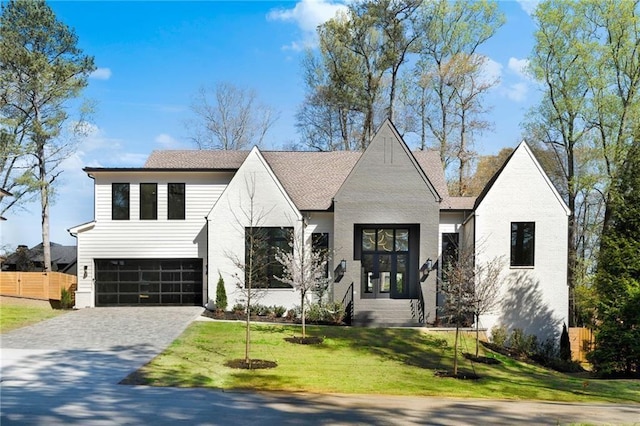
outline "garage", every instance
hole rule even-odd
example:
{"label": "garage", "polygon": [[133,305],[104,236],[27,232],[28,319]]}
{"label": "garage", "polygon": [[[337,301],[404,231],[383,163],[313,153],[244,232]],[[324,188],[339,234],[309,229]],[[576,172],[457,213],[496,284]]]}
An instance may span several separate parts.
{"label": "garage", "polygon": [[168,305],[191,305],[202,306],[203,296],[203,264],[202,259],[95,259],[95,272],[96,306]]}

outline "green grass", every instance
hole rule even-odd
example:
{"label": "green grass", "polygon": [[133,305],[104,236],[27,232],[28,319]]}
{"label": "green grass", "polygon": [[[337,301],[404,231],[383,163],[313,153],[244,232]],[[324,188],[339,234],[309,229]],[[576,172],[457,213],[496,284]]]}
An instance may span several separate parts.
{"label": "green grass", "polygon": [[[480,380],[462,380],[434,377],[434,370],[451,370],[453,360],[452,335],[447,333],[427,333],[413,329],[356,328],[338,327],[308,327],[308,335],[325,337],[321,345],[299,345],[286,342],[283,338],[300,334],[299,327],[253,324],[251,358],[275,361],[279,364],[275,369],[257,370],[234,370],[223,365],[225,361],[244,357],[244,327],[242,323],[215,322],[196,322],[189,327],[166,351],[128,378],[124,382],[160,386],[205,387],[278,391],[333,393],[383,394],[545,400],[558,401],[579,401],[640,402],[640,381],[624,380],[596,380],[559,373],[523,363],[492,353],[484,353],[502,360],[500,365],[473,364],[462,358],[460,366],[463,371],[474,372],[480,376]],[[467,335],[462,341],[463,350],[474,352],[474,339]]]}
{"label": "green grass", "polygon": [[29,325],[57,316],[66,312],[63,310],[55,310],[48,306],[31,306],[18,304],[14,304],[10,302],[3,302],[0,306],[0,333],[4,333],[15,329]]}

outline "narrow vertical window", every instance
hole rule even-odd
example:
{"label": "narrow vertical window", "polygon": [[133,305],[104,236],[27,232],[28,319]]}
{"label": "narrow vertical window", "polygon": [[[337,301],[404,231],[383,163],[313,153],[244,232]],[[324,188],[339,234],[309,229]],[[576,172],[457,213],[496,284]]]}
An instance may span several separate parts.
{"label": "narrow vertical window", "polygon": [[[329,233],[312,233],[312,250],[323,255],[321,256],[327,256],[329,252]],[[327,261],[325,268],[325,278],[329,278],[329,266]]]}
{"label": "narrow vertical window", "polygon": [[185,219],[185,183],[168,183],[168,219],[173,220],[181,220]]}
{"label": "narrow vertical window", "polygon": [[112,183],[112,220],[129,220],[130,216],[129,201],[130,187],[129,183]]}
{"label": "narrow vertical window", "polygon": [[511,266],[534,266],[535,248],[535,222],[511,222]]}
{"label": "narrow vertical window", "polygon": [[157,183],[140,183],[140,220],[157,220]]}

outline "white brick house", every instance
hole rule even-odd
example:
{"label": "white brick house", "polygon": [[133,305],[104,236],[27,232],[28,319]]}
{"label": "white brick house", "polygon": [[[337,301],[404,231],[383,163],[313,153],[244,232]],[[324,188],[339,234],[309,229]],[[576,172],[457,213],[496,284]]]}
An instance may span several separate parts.
{"label": "white brick house", "polygon": [[[243,297],[236,287],[245,279],[234,263],[245,259],[245,233],[248,226],[262,227],[273,245],[282,244],[283,230],[300,231],[304,219],[306,244],[321,244],[332,252],[330,297],[336,301],[350,300],[355,324],[405,325],[436,322],[442,298],[438,293],[439,269],[424,275],[419,269],[429,261],[437,266],[443,255],[450,255],[452,244],[483,246],[475,255],[478,263],[499,255],[511,260],[504,265],[501,309],[480,319],[481,326],[489,328],[496,324],[520,328],[544,338],[557,334],[568,316],[567,263],[567,208],[526,144],[521,144],[479,197],[449,197],[438,153],[429,151],[411,152],[390,122],[384,122],[364,152],[262,152],[258,148],[248,151],[154,151],[142,168],[84,168],[95,181],[95,220],[68,230],[78,238],[78,287],[75,307],[181,304],[202,305],[215,298],[215,289],[219,274],[224,279],[230,306]],[[260,303],[292,307],[299,302],[299,293],[273,279]],[[333,277],[340,260],[347,268]]]}

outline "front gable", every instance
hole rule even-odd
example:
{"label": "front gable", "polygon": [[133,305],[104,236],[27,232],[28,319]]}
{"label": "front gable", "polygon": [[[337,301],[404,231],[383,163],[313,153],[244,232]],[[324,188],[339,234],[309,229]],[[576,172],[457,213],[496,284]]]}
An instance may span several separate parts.
{"label": "front gable", "polygon": [[[538,203],[546,209],[557,209],[563,211],[565,215],[569,216],[570,210],[545,172],[526,142],[522,142],[505,162],[501,169],[496,172],[476,201],[475,206],[476,210],[483,208],[483,204],[499,202],[496,198],[501,197],[503,193],[512,194],[520,192],[521,198],[530,197],[534,191],[539,197],[544,197],[545,203]],[[492,200],[485,203],[486,198]]]}
{"label": "front gable", "polygon": [[[291,228],[298,229],[301,225],[302,216],[258,149],[254,147],[244,161],[207,216],[208,252],[208,274],[213,277],[210,282],[215,282],[219,274],[223,278],[231,306],[241,300],[243,296],[237,289],[237,285],[244,286],[244,275],[239,265],[246,264],[245,253],[245,231],[247,227]],[[293,290],[287,289],[272,290],[280,299],[271,299],[275,295],[268,292],[261,303],[270,304],[293,304],[296,297]],[[209,299],[215,298],[215,287],[208,288]]]}
{"label": "front gable", "polygon": [[363,197],[372,202],[383,196],[386,200],[389,195],[394,194],[401,196],[423,196],[428,195],[430,199],[440,203],[442,197],[434,187],[391,122],[387,119],[378,130],[369,144],[335,195],[334,200],[338,201],[356,196]]}
{"label": "front gable", "polygon": [[[480,316],[480,326],[490,330],[495,324],[502,324],[509,328],[521,328],[528,334],[535,334],[541,340],[558,338],[563,322],[567,322],[568,311],[567,262],[568,217],[570,211],[527,145],[523,141],[489,183],[477,201],[474,213],[474,230],[477,262],[482,265],[500,257],[505,264],[501,275],[500,306],[496,313]],[[526,237],[527,256],[523,255]]]}
{"label": "front gable", "polygon": [[[262,222],[282,222],[282,218],[287,218],[293,222],[300,219],[300,213],[291,199],[273,172],[257,147],[254,147],[244,161],[207,216],[208,220],[213,221],[228,214],[229,210],[237,212],[253,205],[256,215],[263,217]],[[247,222],[246,218],[237,217],[240,222]]]}

